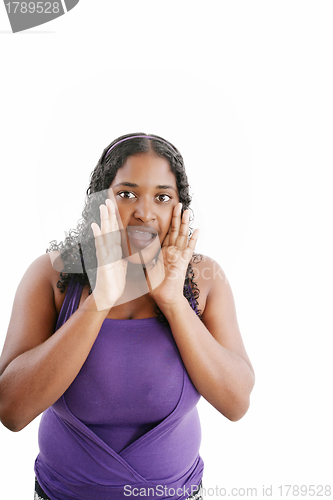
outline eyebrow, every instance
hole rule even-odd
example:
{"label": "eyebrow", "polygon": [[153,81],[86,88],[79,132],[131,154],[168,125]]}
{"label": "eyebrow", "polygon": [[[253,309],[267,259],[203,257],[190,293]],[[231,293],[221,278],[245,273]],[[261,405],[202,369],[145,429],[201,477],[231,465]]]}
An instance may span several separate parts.
{"label": "eyebrow", "polygon": [[[137,188],[139,187],[139,185],[134,183],[128,182],[122,182],[117,184],[113,187],[115,188],[119,186],[124,186],[128,187]],[[171,189],[177,192],[177,191],[173,186],[169,185],[160,185],[156,186],[156,189]]]}

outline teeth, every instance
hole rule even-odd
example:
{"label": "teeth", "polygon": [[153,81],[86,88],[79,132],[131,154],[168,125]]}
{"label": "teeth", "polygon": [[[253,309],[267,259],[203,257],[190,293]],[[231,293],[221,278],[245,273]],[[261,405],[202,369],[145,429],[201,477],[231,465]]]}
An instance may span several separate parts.
{"label": "teeth", "polygon": [[129,235],[135,236],[136,235],[142,237],[148,238],[152,238],[156,235],[153,233],[144,231],[134,230],[129,232]]}
{"label": "teeth", "polygon": [[149,231],[132,230],[131,230],[130,232],[135,233],[146,234],[153,235],[155,234]]}

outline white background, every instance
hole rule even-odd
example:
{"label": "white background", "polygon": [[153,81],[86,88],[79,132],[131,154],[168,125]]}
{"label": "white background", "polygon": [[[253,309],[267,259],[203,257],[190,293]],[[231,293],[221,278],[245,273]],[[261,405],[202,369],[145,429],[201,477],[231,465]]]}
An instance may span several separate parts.
{"label": "white background", "polygon": [[[26,32],[11,34],[4,4],[0,4],[1,88],[1,319],[0,340],[3,344],[16,287],[29,263],[45,251],[51,238],[62,239],[65,230],[76,225],[90,174],[105,146],[120,134],[139,131],[165,136],[183,152],[193,194],[194,226],[203,229],[196,249],[216,259],[226,272],[234,292],[240,326],[257,378],[249,412],[240,422],[230,422],[203,400],[199,403],[203,434],[201,452],[205,465],[205,488],[257,488],[257,497],[263,497],[263,487],[271,486],[275,497],[280,496],[279,485],[331,485],[332,437],[332,339],[332,140],[333,124],[332,25],[333,7],[331,2],[287,1],[220,2],[172,1],[83,1],[64,17]],[[37,452],[38,419],[16,435],[0,426],[0,498],[33,499],[33,465]],[[14,485],[17,493],[10,497],[8,485]]]}

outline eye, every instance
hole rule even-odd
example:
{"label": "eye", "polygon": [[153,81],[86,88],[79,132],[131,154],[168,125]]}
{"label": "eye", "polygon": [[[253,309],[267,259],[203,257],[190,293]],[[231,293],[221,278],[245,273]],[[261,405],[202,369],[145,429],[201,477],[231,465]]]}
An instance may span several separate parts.
{"label": "eye", "polygon": [[127,191],[122,191],[116,194],[118,195],[118,196],[124,199],[131,199],[135,198],[135,197],[134,193]]}
{"label": "eye", "polygon": [[161,194],[156,196],[156,199],[162,203],[165,203],[171,200],[171,196],[167,194]]}

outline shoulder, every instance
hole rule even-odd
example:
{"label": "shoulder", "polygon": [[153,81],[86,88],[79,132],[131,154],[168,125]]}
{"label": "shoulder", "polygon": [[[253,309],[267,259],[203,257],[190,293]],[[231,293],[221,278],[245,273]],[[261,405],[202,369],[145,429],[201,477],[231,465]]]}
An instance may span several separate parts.
{"label": "shoulder", "polygon": [[212,279],[218,278],[226,281],[226,276],[222,268],[219,263],[212,258],[206,255],[200,254],[193,254],[191,261],[191,264],[195,275],[195,279],[199,279],[208,282]]}
{"label": "shoulder", "polygon": [[62,269],[60,254],[58,251],[53,251],[42,255],[38,257],[32,262],[23,276],[23,280],[34,276],[36,282],[40,282],[49,283],[51,286],[59,280],[60,273]]}
{"label": "shoulder", "polygon": [[208,294],[214,287],[218,283],[227,283],[227,278],[222,268],[218,262],[212,258],[208,256],[201,254],[194,254],[191,259],[191,263],[194,275],[193,279],[197,282],[198,286]]}
{"label": "shoulder", "polygon": [[58,312],[57,302],[60,298],[60,293],[56,286],[59,276],[59,272],[53,268],[51,257],[56,255],[44,254],[33,261],[24,274],[18,286],[14,299],[12,310],[5,342],[0,361],[0,374],[11,361],[24,352],[40,344],[49,338],[53,334]]}
{"label": "shoulder", "polygon": [[61,293],[57,285],[60,278],[60,273],[63,269],[62,259],[59,251],[52,251],[36,258],[30,265],[26,271],[19,285],[18,292],[23,294],[28,293],[28,289],[34,293],[40,295],[45,295],[50,301],[51,297],[56,311],[59,311],[62,303],[64,299],[65,293]]}

